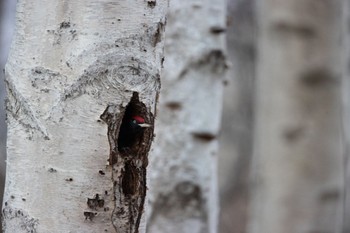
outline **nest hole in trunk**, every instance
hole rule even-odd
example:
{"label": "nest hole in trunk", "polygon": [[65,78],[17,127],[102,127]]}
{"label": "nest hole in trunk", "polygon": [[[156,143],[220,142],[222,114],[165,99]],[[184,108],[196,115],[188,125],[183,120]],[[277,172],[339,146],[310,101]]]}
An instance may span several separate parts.
{"label": "nest hole in trunk", "polygon": [[139,97],[137,92],[133,92],[133,95],[130,101],[126,107],[120,128],[118,134],[118,152],[123,156],[131,155],[137,153],[144,143],[146,143],[144,135],[146,131],[150,130],[151,126],[145,127],[141,127],[138,122],[141,120],[145,121],[143,123],[151,125],[152,123],[149,115],[147,111],[146,107],[143,103],[139,101]]}

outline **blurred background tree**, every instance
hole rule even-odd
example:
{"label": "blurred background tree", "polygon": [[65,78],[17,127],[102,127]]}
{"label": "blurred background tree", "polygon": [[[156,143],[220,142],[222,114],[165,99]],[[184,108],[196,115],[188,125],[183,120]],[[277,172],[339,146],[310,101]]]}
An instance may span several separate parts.
{"label": "blurred background tree", "polygon": [[16,1],[4,0],[0,2],[0,70],[1,68],[0,75],[0,110],[0,203],[2,203],[3,191],[4,187],[5,171],[6,163],[5,165],[6,153],[6,135],[5,112],[3,106],[5,94],[6,96],[4,85],[4,74],[3,70],[5,65],[11,41],[14,28],[15,14],[15,9]]}
{"label": "blurred background tree", "polygon": [[257,41],[258,51],[256,72],[254,142],[254,153],[252,170],[255,179],[251,190],[252,198],[249,232],[289,233],[302,232],[341,232],[343,215],[344,185],[344,152],[342,96],[342,57],[342,13],[343,1],[339,0],[316,1],[312,0],[263,0],[256,3],[258,31]]}
{"label": "blurred background tree", "polygon": [[255,1],[251,0],[227,0],[227,52],[228,58],[232,65],[228,72],[223,101],[223,108],[222,127],[219,144],[219,164],[218,169],[220,200],[220,222],[219,227],[221,233],[236,233],[246,232],[246,226],[248,218],[249,196],[250,170],[250,166],[253,148],[253,122],[255,78],[256,44],[256,30]]}
{"label": "blurred background tree", "polygon": [[199,233],[206,232],[217,233],[218,217],[217,167],[218,151],[218,138],[221,120],[223,88],[226,76],[227,64],[226,58],[225,39],[226,33],[225,0],[216,0],[214,5],[212,0],[199,1],[195,0],[171,0],[167,19],[165,46],[165,60],[162,75],[162,86],[159,101],[155,131],[156,136],[152,151],[149,156],[150,160],[149,168],[151,171],[149,181],[149,199],[148,228],[148,233],[169,233],[186,232]]}

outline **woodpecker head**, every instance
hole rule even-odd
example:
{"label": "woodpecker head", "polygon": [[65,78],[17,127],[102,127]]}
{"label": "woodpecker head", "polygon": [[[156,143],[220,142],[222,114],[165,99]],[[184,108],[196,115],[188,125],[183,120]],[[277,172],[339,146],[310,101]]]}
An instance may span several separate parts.
{"label": "woodpecker head", "polygon": [[132,119],[132,123],[137,125],[142,128],[144,128],[151,127],[152,125],[145,123],[145,121],[143,117],[139,116],[133,116]]}
{"label": "woodpecker head", "polygon": [[136,115],[132,115],[130,114],[123,118],[122,124],[121,124],[118,137],[118,150],[123,152],[127,151],[142,140],[144,129],[153,126],[150,124],[145,123],[145,121],[143,117]]}

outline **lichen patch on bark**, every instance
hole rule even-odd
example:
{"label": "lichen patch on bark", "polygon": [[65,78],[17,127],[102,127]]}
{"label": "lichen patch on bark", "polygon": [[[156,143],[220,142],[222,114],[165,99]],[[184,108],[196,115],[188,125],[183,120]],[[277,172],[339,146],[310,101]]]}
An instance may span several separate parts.
{"label": "lichen patch on bark", "polygon": [[30,216],[24,211],[20,209],[16,209],[12,208],[9,206],[5,206],[2,211],[2,215],[3,229],[15,229],[10,226],[6,225],[20,226],[21,231],[17,233],[23,232],[37,233],[37,227],[39,223],[38,219],[36,219]]}

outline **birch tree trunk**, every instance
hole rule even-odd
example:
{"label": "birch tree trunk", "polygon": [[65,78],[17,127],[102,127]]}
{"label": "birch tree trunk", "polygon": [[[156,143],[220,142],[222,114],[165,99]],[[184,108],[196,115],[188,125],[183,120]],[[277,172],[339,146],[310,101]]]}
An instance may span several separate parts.
{"label": "birch tree trunk", "polygon": [[349,122],[350,116],[350,30],[349,26],[350,20],[350,0],[345,0],[343,8],[343,48],[343,73],[344,77],[343,82],[343,94],[344,114],[344,118],[343,122],[344,126],[345,144],[345,185],[344,214],[343,229],[342,233],[350,232],[350,221],[347,220],[350,219],[350,126]]}
{"label": "birch tree trunk", "polygon": [[256,24],[255,19],[255,6],[253,0],[229,0],[227,6],[228,23],[227,34],[227,49],[228,57],[232,63],[232,67],[228,73],[228,84],[225,88],[223,106],[222,129],[219,142],[220,147],[219,160],[219,184],[221,209],[220,214],[220,233],[245,232],[248,218],[249,195],[248,194],[250,179],[249,173],[250,173],[253,143],[253,115],[255,87],[254,85],[255,75],[256,50],[255,35]]}
{"label": "birch tree trunk", "polygon": [[254,204],[252,210],[252,219],[249,232],[289,233],[302,232],[339,232],[342,206],[344,176],[343,161],[343,143],[341,133],[341,49],[339,44],[341,29],[341,0],[327,0],[323,1],[307,0],[290,1],[286,0],[264,0],[258,2],[259,41],[257,97],[254,171],[256,180],[253,192]]}
{"label": "birch tree trunk", "polygon": [[100,1],[90,0],[86,1],[20,0],[17,6],[17,27],[6,69],[8,130],[7,151],[8,155],[3,214],[3,224],[5,232],[108,232],[129,233],[144,232],[145,228],[143,215],[146,190],[146,169],[148,161],[148,152],[153,136],[153,128],[146,129],[142,135],[133,141],[133,146],[123,151],[118,146],[118,132],[123,119],[133,114],[142,116],[149,123],[153,124],[155,108],[160,84],[160,70],[163,57],[163,39],[167,1]]}
{"label": "birch tree trunk", "polygon": [[153,147],[150,164],[152,171],[150,175],[150,204],[147,215],[148,223],[147,232],[154,233],[178,233],[203,233],[208,232],[213,233],[217,231],[218,203],[217,176],[217,138],[219,130],[222,107],[222,98],[223,84],[226,67],[224,52],[225,46],[225,0],[218,0],[214,2],[207,0],[199,2],[194,0],[185,1],[177,0],[171,0],[166,35],[164,76],[162,80],[162,87],[156,132],[157,137]]}

